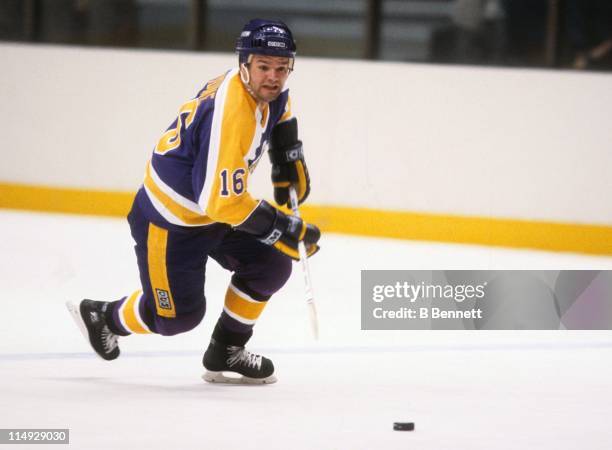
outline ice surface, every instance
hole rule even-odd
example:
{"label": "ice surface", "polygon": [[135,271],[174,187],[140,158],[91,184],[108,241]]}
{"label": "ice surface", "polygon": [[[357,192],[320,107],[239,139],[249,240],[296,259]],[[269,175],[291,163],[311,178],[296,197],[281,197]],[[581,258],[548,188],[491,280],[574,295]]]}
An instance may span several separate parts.
{"label": "ice surface", "polygon": [[[210,260],[206,283],[209,313],[201,325],[192,332],[173,337],[133,336],[121,340],[122,357],[110,363],[94,357],[66,310],[63,302],[82,298],[117,299],[139,287],[129,228],[124,220],[0,211],[0,266],[3,311],[0,315],[0,428],[70,428],[71,449],[406,449],[577,449],[612,449],[612,332],[364,331],[360,330],[360,269],[612,269],[612,258],[327,235],[322,240],[322,251],[310,260],[322,338],[315,343],[310,335],[299,264],[287,286],[272,299],[258,324],[250,348],[273,358],[280,382],[267,386],[221,386],[202,382],[201,356],[220,310],[229,275]],[[415,432],[392,431],[393,421],[415,421]],[[19,445],[20,449],[42,447]]]}

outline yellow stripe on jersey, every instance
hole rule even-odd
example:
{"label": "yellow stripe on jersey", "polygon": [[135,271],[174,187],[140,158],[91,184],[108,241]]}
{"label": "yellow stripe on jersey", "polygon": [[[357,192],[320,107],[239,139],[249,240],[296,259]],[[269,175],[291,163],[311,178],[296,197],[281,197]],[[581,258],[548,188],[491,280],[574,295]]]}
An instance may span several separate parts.
{"label": "yellow stripe on jersey", "polygon": [[246,186],[249,173],[244,158],[250,148],[255,135],[256,124],[255,113],[257,106],[255,101],[245,89],[237,73],[229,80],[225,93],[220,126],[220,137],[218,143],[212,142],[209,151],[217,153],[217,161],[215,172],[209,171],[205,177],[213,176],[213,180],[207,204],[199,206],[206,209],[206,213],[213,221],[237,225],[243,222],[252,212],[259,203],[247,192]]}
{"label": "yellow stripe on jersey", "polygon": [[162,205],[174,216],[183,223],[175,223],[178,225],[195,226],[212,224],[213,220],[206,216],[197,213],[185,207],[174,200],[171,196],[164,192],[162,190],[155,182],[151,173],[151,161],[147,164],[144,184],[147,189],[156,199]]}
{"label": "yellow stripe on jersey", "polygon": [[132,333],[143,334],[150,334],[151,332],[142,319],[139,312],[139,305],[142,295],[142,291],[140,290],[133,293],[122,305],[119,311],[119,316],[122,323],[127,330]]}
{"label": "yellow stripe on jersey", "polygon": [[247,324],[253,324],[258,318],[267,304],[267,301],[256,301],[230,284],[226,293],[224,309],[228,315],[241,322]]}
{"label": "yellow stripe on jersey", "polygon": [[288,97],[284,112],[278,122],[278,123],[283,122],[292,118],[291,104],[291,100],[290,97]]}
{"label": "yellow stripe on jersey", "polygon": [[268,104],[265,104],[261,115],[260,126],[263,127],[265,126],[268,120],[270,109]]}
{"label": "yellow stripe on jersey", "polygon": [[157,314],[162,317],[171,318],[177,317],[174,303],[168,280],[167,272],[166,259],[168,231],[151,223],[149,224],[147,245],[148,253],[148,262],[149,276],[156,307]]}

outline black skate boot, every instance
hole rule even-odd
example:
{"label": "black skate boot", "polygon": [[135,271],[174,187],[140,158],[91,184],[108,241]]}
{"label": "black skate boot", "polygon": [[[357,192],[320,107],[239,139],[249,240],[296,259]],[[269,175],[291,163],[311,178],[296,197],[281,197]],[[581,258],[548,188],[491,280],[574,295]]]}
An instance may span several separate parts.
{"label": "black skate boot", "polygon": [[[217,383],[250,384],[270,384],[278,381],[274,375],[274,367],[271,360],[260,355],[254,354],[240,346],[224,345],[212,339],[204,355],[203,360],[203,364],[207,371],[202,377],[206,382]],[[241,376],[227,376],[222,372],[231,372]]]}
{"label": "black skate boot", "polygon": [[68,302],[66,306],[85,337],[99,356],[106,360],[114,360],[119,356],[120,352],[117,341],[119,336],[111,331],[107,324],[105,314],[109,303],[107,302],[89,300],[85,299],[78,305]]}

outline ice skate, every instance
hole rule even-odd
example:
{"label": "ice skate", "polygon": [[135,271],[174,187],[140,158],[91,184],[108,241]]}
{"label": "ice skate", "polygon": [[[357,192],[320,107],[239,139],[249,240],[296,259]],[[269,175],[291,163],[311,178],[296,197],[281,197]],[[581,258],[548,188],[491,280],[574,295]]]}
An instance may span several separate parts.
{"label": "ice skate", "polygon": [[67,301],[66,305],[82,333],[89,342],[96,353],[102,358],[106,360],[114,360],[119,356],[120,352],[117,341],[119,336],[111,332],[106,322],[105,315],[105,311],[109,304],[108,302],[86,300],[81,301],[79,305]]}
{"label": "ice skate", "polygon": [[204,355],[203,364],[207,370],[202,378],[206,381],[212,383],[247,384],[270,384],[278,381],[274,375],[274,367],[271,360],[262,356],[250,352],[243,347],[235,346],[226,346],[211,339],[209,346]]}

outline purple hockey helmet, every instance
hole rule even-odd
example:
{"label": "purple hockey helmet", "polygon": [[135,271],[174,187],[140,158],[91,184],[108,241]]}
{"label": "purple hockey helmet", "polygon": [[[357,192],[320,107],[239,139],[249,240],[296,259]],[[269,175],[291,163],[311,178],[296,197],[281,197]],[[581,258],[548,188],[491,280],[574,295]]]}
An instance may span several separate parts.
{"label": "purple hockey helmet", "polygon": [[239,56],[239,64],[248,63],[249,56],[253,54],[260,54],[264,55],[286,57],[293,60],[296,53],[296,45],[291,32],[287,25],[281,21],[262,19],[251,19],[244,27],[237,41],[235,49]]}

